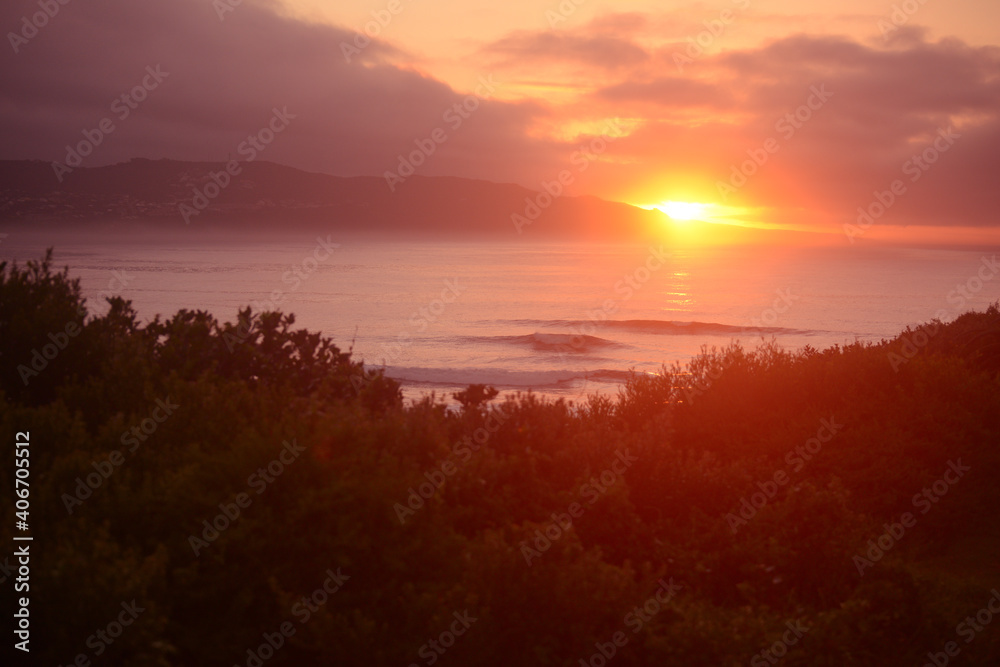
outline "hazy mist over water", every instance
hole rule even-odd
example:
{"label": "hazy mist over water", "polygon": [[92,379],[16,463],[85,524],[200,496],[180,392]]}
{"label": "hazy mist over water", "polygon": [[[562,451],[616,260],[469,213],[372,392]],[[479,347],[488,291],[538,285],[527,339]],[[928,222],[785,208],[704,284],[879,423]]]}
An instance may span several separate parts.
{"label": "hazy mist over water", "polygon": [[629,370],[656,372],[662,364],[688,360],[704,346],[725,346],[736,338],[750,347],[772,337],[787,350],[877,340],[945,312],[950,318],[968,309],[982,309],[1000,296],[1000,286],[987,281],[979,292],[965,296],[957,294],[992,251],[870,248],[671,248],[645,245],[600,245],[577,243],[390,241],[299,233],[236,241],[202,235],[191,241],[156,233],[117,238],[91,233],[45,234],[12,231],[0,246],[0,258],[22,262],[40,257],[46,246],[55,244],[55,263],[80,279],[90,310],[105,313],[104,294],[130,299],[142,320],[172,315],[181,308],[206,310],[221,320],[235,320],[240,306],[295,313],[297,325],[329,335],[339,346],[401,381],[409,399],[432,390],[445,394],[473,383],[488,383],[505,390],[525,390],[577,400],[589,393],[614,394]]}

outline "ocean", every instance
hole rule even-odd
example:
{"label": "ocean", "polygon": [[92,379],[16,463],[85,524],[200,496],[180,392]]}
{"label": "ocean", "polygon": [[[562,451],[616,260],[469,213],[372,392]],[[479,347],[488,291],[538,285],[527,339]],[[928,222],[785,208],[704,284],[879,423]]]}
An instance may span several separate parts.
{"label": "ocean", "polygon": [[884,339],[936,316],[948,320],[969,309],[983,309],[1000,297],[1000,279],[981,269],[993,250],[867,247],[775,247],[672,248],[658,245],[604,245],[566,242],[393,241],[299,233],[265,239],[154,234],[119,236],[10,230],[0,243],[0,259],[22,261],[40,257],[46,246],[55,246],[56,266],[68,265],[72,276],[79,278],[91,312],[106,312],[103,296],[116,295],[131,300],[143,321],[184,308],[206,310],[221,320],[234,321],[241,305],[294,313],[297,325],[329,335],[342,348],[401,382],[407,401],[432,392],[445,397],[471,383],[490,383],[505,392],[529,390],[543,396],[578,401],[593,393],[614,395],[630,372],[650,373],[674,362],[686,362],[704,348],[723,347],[735,340],[751,347],[771,338],[788,350]]}

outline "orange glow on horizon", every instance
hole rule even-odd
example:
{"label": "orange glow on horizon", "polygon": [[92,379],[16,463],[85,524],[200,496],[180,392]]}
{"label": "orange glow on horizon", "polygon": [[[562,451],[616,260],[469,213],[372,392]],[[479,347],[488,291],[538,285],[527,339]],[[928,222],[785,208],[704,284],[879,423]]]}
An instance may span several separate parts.
{"label": "orange glow on horizon", "polygon": [[707,209],[709,205],[694,202],[667,201],[655,207],[672,219],[678,221],[687,221],[706,218],[707,213]]}

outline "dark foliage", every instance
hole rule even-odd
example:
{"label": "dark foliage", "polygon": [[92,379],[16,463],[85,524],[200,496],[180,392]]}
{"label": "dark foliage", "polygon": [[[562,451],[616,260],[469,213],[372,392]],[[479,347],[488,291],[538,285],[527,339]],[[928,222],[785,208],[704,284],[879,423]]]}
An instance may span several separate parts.
{"label": "dark foliage", "polygon": [[[612,665],[764,665],[761,652],[788,636],[788,622],[808,629],[780,658],[783,665],[917,665],[955,640],[964,665],[1000,664],[1000,631],[988,626],[966,643],[958,625],[985,606],[998,583],[1000,440],[1000,312],[968,313],[949,324],[933,323],[880,344],[786,353],[772,345],[707,351],[687,367],[631,378],[616,402],[594,396],[580,406],[521,395],[497,402],[494,389],[475,385],[456,395],[459,411],[430,398],[404,407],[396,383],[364,367],[323,336],[293,328],[293,316],[243,311],[237,323],[219,323],[207,313],[186,311],[141,325],[129,303],[112,299],[106,316],[88,316],[77,282],[52,270],[49,257],[26,266],[0,265],[0,433],[30,432],[33,658],[48,664],[70,664],[81,652],[100,665],[254,665],[253,653],[287,621],[295,632],[261,665],[428,665],[438,639],[465,610],[476,620],[435,663],[459,665],[580,665],[623,632]],[[134,599],[145,611],[98,657],[91,637]],[[0,489],[0,539],[9,544],[14,523],[13,446],[8,446]],[[916,521],[875,561],[859,566],[877,540],[909,511]],[[60,350],[31,376],[33,352],[52,342]],[[669,581],[681,586],[665,605],[647,601]],[[335,592],[312,597],[337,570],[348,577]],[[970,469],[936,495],[952,464]],[[51,339],[70,324],[80,327],[61,347]]]}

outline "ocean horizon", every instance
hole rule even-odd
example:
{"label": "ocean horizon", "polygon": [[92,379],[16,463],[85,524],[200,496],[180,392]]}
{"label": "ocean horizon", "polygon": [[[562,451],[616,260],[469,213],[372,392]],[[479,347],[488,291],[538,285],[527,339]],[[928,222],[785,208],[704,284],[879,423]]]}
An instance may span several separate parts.
{"label": "ocean horizon", "polygon": [[504,392],[531,391],[544,397],[581,401],[589,394],[614,395],[631,372],[656,373],[665,365],[684,364],[701,351],[738,342],[750,349],[769,340],[790,351],[878,341],[936,317],[946,321],[969,309],[982,310],[1000,297],[1000,282],[976,278],[980,267],[995,255],[990,250],[881,247],[669,247],[646,244],[611,245],[576,242],[392,241],[300,233],[257,239],[178,241],[175,236],[108,239],[85,231],[56,236],[24,231],[11,233],[0,247],[0,259],[22,262],[39,258],[49,244],[55,246],[54,263],[78,277],[92,313],[106,312],[105,296],[119,296],[132,302],[142,320],[169,317],[181,309],[205,310],[221,321],[236,321],[239,308],[251,306],[254,312],[277,310],[295,315],[297,326],[324,333],[356,358],[398,380],[408,401],[432,393],[446,397],[470,384],[490,384]]}

